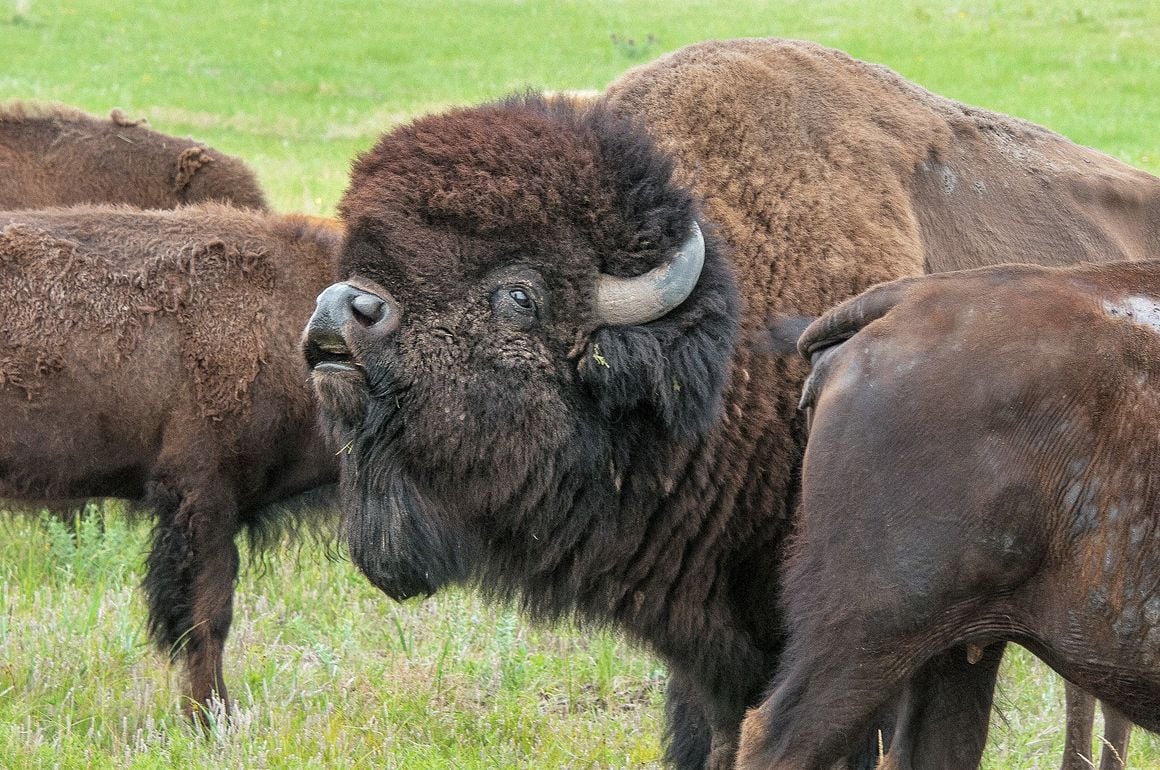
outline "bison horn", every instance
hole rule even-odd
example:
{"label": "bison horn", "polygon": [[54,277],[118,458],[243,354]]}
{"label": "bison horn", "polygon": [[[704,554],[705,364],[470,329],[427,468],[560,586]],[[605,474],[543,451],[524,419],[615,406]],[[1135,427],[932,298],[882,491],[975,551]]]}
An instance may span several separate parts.
{"label": "bison horn", "polygon": [[633,325],[647,323],[663,316],[682,303],[690,294],[698,281],[704,262],[705,243],[699,225],[694,221],[688,238],[667,262],[642,275],[629,278],[616,277],[601,272],[598,277],[594,305],[595,318],[603,325]]}

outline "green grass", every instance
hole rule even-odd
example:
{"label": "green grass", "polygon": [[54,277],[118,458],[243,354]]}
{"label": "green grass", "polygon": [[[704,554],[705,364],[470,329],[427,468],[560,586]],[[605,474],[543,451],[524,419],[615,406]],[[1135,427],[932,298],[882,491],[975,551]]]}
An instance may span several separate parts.
{"label": "green grass", "polygon": [[701,2],[473,2],[358,3],[340,0],[327,3],[166,0],[155,3],[19,0],[29,6],[23,14],[0,7],[0,94],[63,101],[103,113],[115,105],[150,118],[158,130],[191,134],[252,160],[279,208],[330,214],[343,188],[350,159],[384,129],[418,111],[495,97],[523,87],[601,88],[627,68],[685,44],[712,37],[772,35],[811,39],[890,66],[941,94],[1029,118],[1155,172],[1160,168],[1153,128],[1160,123],[1160,103],[1153,90],[1160,77],[1160,10],[1148,2],[1090,3],[1023,0],[941,4],[849,0]]}
{"label": "green grass", "polygon": [[236,629],[230,639],[226,673],[239,709],[234,719],[202,738],[180,715],[183,680],[148,644],[143,629],[144,606],[137,587],[148,527],[127,521],[111,509],[103,534],[89,518],[74,538],[55,518],[0,515],[0,766],[18,768],[42,766],[217,767],[295,766],[457,768],[635,766],[658,758],[663,667],[608,634],[529,627],[512,611],[485,606],[478,598],[455,590],[424,603],[390,604],[345,562],[329,561],[313,550],[246,571],[239,585]]}
{"label": "green grass", "polygon": [[[842,0],[670,4],[654,1],[331,3],[164,0],[156,3],[0,1],[0,98],[53,99],[103,114],[116,105],[165,132],[192,135],[253,162],[277,209],[331,214],[344,187],[350,160],[383,130],[419,112],[489,98],[527,87],[601,88],[627,68],[687,43],[714,37],[775,35],[811,39],[887,65],[938,93],[1036,121],[1150,171],[1160,173],[1156,126],[1160,125],[1160,4],[1001,0],[947,4]],[[245,569],[227,655],[227,675],[240,709],[236,719],[203,738],[180,718],[182,681],[145,642],[143,601],[136,590],[147,529],[113,515],[103,536],[88,528],[75,540],[53,522],[0,513],[0,767],[456,767],[653,767],[658,765],[663,669],[654,659],[605,632],[530,626],[510,610],[488,606],[469,593],[451,592],[423,603],[391,604],[344,562],[330,562],[308,546],[298,560],[278,555],[265,571]],[[993,729],[987,768],[1055,768],[1062,748],[1063,711],[1061,682],[1026,654],[1009,656],[1000,692],[1004,716]],[[1134,767],[1160,767],[1160,744],[1137,734],[1130,755]]]}
{"label": "green grass", "polygon": [[[327,560],[315,549],[244,570],[226,668],[239,713],[204,736],[181,717],[182,676],[148,645],[143,629],[144,607],[137,585],[148,529],[145,523],[127,521],[109,504],[103,533],[89,517],[75,536],[54,518],[0,514],[0,767],[347,767],[438,768],[659,767],[664,669],[658,662],[604,631],[532,627],[511,610],[488,606],[469,593],[452,591],[423,602],[389,603],[345,562]],[[1043,665],[1021,651],[1007,659],[998,698],[1003,714],[995,719],[986,768],[1055,768],[1062,751],[1062,685]],[[1160,740],[1137,733],[1131,751],[1134,768],[1160,766]]]}

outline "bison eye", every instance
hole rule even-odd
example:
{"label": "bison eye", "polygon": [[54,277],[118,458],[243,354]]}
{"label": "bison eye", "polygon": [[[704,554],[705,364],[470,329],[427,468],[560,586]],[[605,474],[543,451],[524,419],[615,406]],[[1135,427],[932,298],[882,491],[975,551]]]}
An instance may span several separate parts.
{"label": "bison eye", "polygon": [[494,316],[500,320],[522,329],[530,329],[539,321],[540,309],[536,297],[535,290],[528,287],[508,284],[495,289],[491,296],[491,305]]}
{"label": "bison eye", "polygon": [[534,302],[524,290],[518,288],[509,290],[509,297],[521,308],[528,310],[534,310],[535,306]]}

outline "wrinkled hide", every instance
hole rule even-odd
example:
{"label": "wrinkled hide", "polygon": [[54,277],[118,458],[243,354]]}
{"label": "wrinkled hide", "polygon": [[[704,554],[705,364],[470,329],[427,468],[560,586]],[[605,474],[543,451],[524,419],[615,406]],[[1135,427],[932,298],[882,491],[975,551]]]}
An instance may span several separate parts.
{"label": "wrinkled hide", "polygon": [[1160,729],[1160,601],[1154,577],[1160,569],[1156,519],[1160,504],[1151,481],[1160,470],[1160,261],[1063,268],[1001,266],[887,283],[835,308],[807,328],[798,345],[815,362],[801,401],[812,412],[810,441],[805,455],[798,523],[783,581],[790,640],[772,694],[745,720],[739,768],[827,768],[893,699],[901,699],[905,726],[889,747],[888,767],[974,768],[979,758],[961,752],[955,729],[975,699],[962,686],[971,667],[982,664],[996,644],[1011,641],[1024,645],[1068,680],[1124,715],[1109,720],[1110,731],[1125,718],[1150,730]]}

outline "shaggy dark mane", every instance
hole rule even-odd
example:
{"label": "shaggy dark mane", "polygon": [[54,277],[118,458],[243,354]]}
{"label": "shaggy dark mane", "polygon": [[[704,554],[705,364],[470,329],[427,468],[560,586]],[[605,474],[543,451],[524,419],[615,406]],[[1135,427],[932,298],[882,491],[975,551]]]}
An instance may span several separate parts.
{"label": "shaggy dark mane", "polygon": [[[340,213],[350,229],[385,236],[388,232],[413,234],[420,225],[448,226],[467,236],[502,239],[510,243],[537,242],[550,235],[580,237],[601,261],[597,268],[615,275],[636,275],[656,265],[684,239],[695,208],[688,190],[672,182],[673,165],[636,122],[609,109],[603,102],[583,103],[524,94],[478,107],[422,118],[381,138],[374,148],[357,159]],[[381,213],[376,204],[385,199],[406,207]],[[386,222],[363,214],[368,211],[387,215]],[[349,272],[362,266],[347,260],[342,267]],[[571,225],[571,233],[561,233],[561,224]],[[413,268],[426,274],[431,265]]]}

